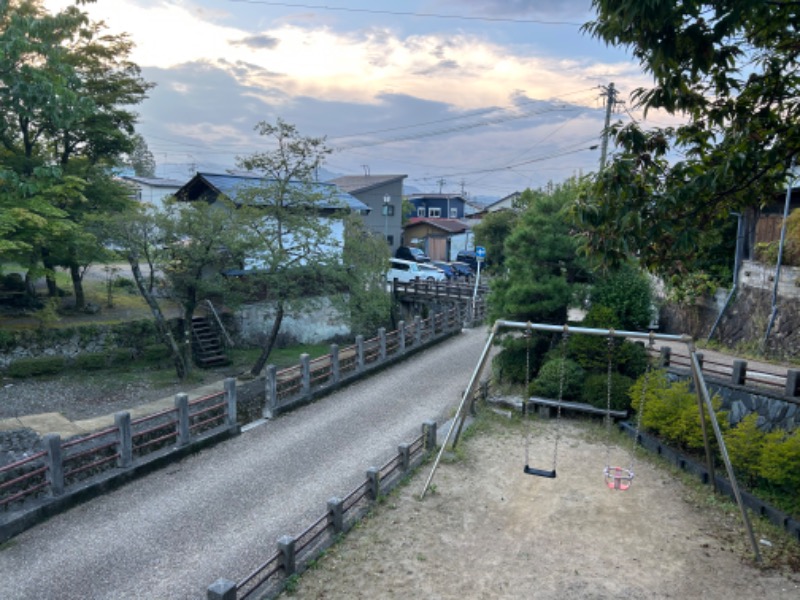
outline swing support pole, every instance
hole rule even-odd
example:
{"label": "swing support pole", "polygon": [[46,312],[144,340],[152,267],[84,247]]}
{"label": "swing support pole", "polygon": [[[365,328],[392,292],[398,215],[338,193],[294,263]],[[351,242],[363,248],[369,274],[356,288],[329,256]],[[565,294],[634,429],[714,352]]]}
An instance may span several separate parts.
{"label": "swing support pole", "polygon": [[[467,388],[461,400],[455,416],[449,429],[445,439],[440,448],[431,470],[419,498],[423,499],[432,481],[435,472],[447,446],[451,436],[456,430],[458,423],[458,432],[460,433],[463,422],[466,418],[468,402],[466,401],[471,398],[477,381],[484,366],[488,358],[492,344],[498,330],[498,326],[496,323],[490,333],[478,363],[474,371]],[[457,442],[457,436],[453,443],[453,448]]]}

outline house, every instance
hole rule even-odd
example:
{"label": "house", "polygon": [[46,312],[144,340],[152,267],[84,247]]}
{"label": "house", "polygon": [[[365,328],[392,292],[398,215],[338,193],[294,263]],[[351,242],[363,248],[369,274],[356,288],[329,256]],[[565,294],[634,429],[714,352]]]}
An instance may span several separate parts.
{"label": "house", "polygon": [[392,256],[400,243],[402,228],[402,213],[403,181],[408,175],[367,175],[363,176],[343,176],[328,181],[353,196],[368,206],[371,210],[364,217],[365,227],[374,234],[383,236],[387,240]]}
{"label": "house", "polygon": [[467,224],[460,220],[456,219],[428,218],[424,217],[412,217],[405,226],[403,236],[404,244],[422,248],[432,260],[453,260],[458,251],[466,249],[470,230]]}
{"label": "house", "polygon": [[485,213],[496,212],[504,210],[516,210],[518,207],[518,203],[521,196],[521,192],[514,192],[486,206],[484,210]]}
{"label": "house", "polygon": [[[290,183],[290,187],[305,191],[306,187],[310,185],[309,191],[313,196],[314,207],[319,219],[326,219],[330,230],[330,237],[319,241],[318,248],[327,253],[340,253],[344,242],[344,224],[341,217],[343,211],[356,212],[365,216],[371,209],[364,203],[330,183],[314,182],[310,184],[299,181]],[[222,197],[239,206],[243,205],[242,192],[249,189],[260,188],[267,188],[276,182],[256,175],[234,174],[219,174],[198,172],[192,179],[181,187],[175,194],[178,201],[187,202],[204,201],[212,204]],[[285,231],[281,234],[284,241],[284,250],[291,254],[295,247],[298,252],[305,251],[305,244],[296,243],[292,238],[292,231]],[[253,256],[245,257],[244,271],[263,268],[265,264],[265,257]],[[256,206],[268,202],[262,199],[256,202]]]}
{"label": "house", "polygon": [[409,202],[414,206],[413,213],[405,216],[412,217],[428,218],[451,219],[463,219],[467,214],[466,200],[463,196],[454,194],[416,194],[408,197]]}
{"label": "house", "polygon": [[185,184],[181,181],[171,179],[130,176],[123,175],[119,178],[124,182],[132,189],[133,197],[150,208],[159,211],[164,210],[164,200],[172,196]]}

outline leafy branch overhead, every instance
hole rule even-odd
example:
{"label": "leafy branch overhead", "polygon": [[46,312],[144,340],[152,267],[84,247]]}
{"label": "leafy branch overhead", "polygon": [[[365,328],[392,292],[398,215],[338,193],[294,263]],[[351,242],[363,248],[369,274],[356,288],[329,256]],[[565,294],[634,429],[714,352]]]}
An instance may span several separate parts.
{"label": "leafy branch overhead", "polygon": [[720,241],[721,228],[729,226],[732,211],[757,210],[786,186],[790,169],[800,150],[800,73],[798,69],[800,6],[797,2],[754,2],[750,0],[722,0],[718,2],[658,0],[593,0],[598,19],[586,25],[584,30],[610,44],[627,47],[654,78],[653,88],[636,90],[632,95],[633,104],[647,114],[662,110],[683,120],[681,125],[646,130],[638,123],[612,125],[609,132],[617,146],[617,154],[575,206],[573,216],[586,232],[586,249],[616,263],[633,252],[639,255],[644,265],[661,274],[683,273],[697,268],[708,248]]}

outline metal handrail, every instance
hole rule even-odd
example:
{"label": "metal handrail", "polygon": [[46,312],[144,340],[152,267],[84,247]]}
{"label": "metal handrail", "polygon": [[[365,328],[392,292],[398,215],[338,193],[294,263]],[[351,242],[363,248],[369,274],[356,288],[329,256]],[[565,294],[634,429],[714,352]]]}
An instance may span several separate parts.
{"label": "metal handrail", "polygon": [[213,304],[210,300],[206,299],[206,303],[209,307],[214,317],[217,324],[230,347],[234,347],[235,345],[232,339],[228,333],[221,320]]}

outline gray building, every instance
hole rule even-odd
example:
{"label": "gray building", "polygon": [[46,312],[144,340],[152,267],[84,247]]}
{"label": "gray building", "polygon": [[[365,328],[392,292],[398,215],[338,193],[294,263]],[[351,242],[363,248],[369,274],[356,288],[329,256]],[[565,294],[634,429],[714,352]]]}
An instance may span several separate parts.
{"label": "gray building", "polygon": [[342,176],[329,181],[370,207],[370,213],[363,216],[367,229],[372,232],[385,238],[393,255],[401,241],[402,231],[402,215],[403,181],[408,175],[366,175],[364,176]]}

